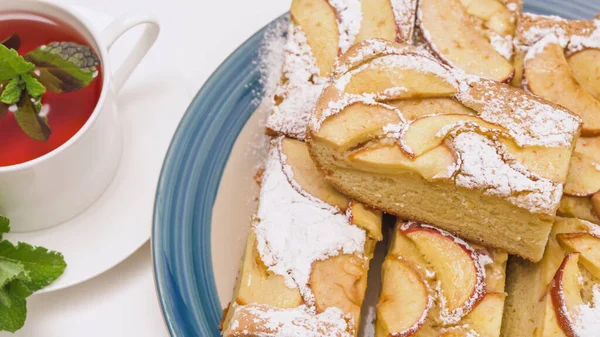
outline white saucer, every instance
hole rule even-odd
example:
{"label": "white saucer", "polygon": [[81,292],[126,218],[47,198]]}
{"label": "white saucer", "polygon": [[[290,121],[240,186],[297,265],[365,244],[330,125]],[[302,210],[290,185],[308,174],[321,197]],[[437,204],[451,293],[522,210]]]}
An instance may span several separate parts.
{"label": "white saucer", "polygon": [[[22,241],[64,253],[68,266],[62,278],[38,293],[54,291],[78,284],[109,270],[132,254],[150,238],[155,192],[163,160],[173,134],[192,97],[191,93],[181,82],[182,75],[167,64],[163,57],[169,53],[161,53],[161,44],[159,40],[119,95],[118,102],[125,132],[123,157],[116,177],[102,197],[85,212],[62,224],[40,231],[24,233],[13,233],[6,236],[11,242]],[[112,64],[115,69],[136,36],[135,32],[123,38],[111,53]],[[101,29],[112,20],[109,15],[76,8]]]}

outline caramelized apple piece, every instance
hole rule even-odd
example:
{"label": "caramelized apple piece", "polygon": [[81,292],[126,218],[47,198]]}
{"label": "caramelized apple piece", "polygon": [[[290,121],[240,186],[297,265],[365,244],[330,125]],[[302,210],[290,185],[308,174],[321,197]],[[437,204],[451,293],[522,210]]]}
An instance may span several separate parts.
{"label": "caramelized apple piece", "polygon": [[564,233],[556,235],[559,243],[567,252],[572,253],[576,252],[580,253],[581,264],[596,278],[600,278],[600,238],[597,237],[589,233],[581,233]]}
{"label": "caramelized apple piece", "polygon": [[488,123],[476,116],[453,114],[446,114],[448,115],[427,116],[416,120],[409,124],[408,128],[402,137],[401,147],[410,157],[417,157],[428,151],[439,146],[445,140],[445,135],[441,135],[440,132],[443,128],[459,123],[470,122],[478,125],[484,128],[494,130],[503,130],[503,128],[493,124]]}
{"label": "caramelized apple piece", "polygon": [[578,83],[565,58],[563,49],[558,43],[548,43],[542,48],[533,48],[540,49],[534,57],[525,58],[524,73],[527,88],[533,93],[565,107],[580,116],[583,121],[582,135],[595,135],[600,133],[600,102],[595,99]]}
{"label": "caramelized apple piece", "polygon": [[292,169],[294,181],[302,188],[301,194],[305,192],[323,201],[346,211],[350,200],[331,186],[320,173],[309,154],[307,145],[304,142],[288,138],[282,139],[282,153],[285,157],[286,163]]}
{"label": "caramelized apple piece", "polygon": [[326,119],[322,124],[318,132],[314,134],[313,138],[318,138],[326,141],[339,149],[344,150],[371,139],[383,133],[383,127],[389,124],[397,124],[401,122],[401,118],[397,111],[378,105],[370,105],[359,102],[349,105],[337,114]]}
{"label": "caramelized apple piece", "polygon": [[446,146],[442,145],[414,159],[412,159],[403,152],[398,145],[380,145],[359,150],[350,156],[350,162],[353,167],[367,171],[391,174],[401,174],[407,171],[418,173],[425,179],[429,181],[440,179],[449,178],[450,174],[449,170],[455,163],[455,157],[451,150]]}
{"label": "caramelized apple piece", "polygon": [[425,259],[432,267],[440,283],[442,293],[446,300],[446,306],[449,312],[449,319],[459,319],[470,312],[481,299],[485,293],[484,270],[477,260],[476,253],[463,242],[440,230],[432,227],[413,224],[404,228],[403,233],[414,243]]}
{"label": "caramelized apple piece", "polygon": [[256,238],[253,230],[249,235],[239,274],[234,297],[237,304],[244,305],[252,303],[263,304],[280,308],[294,308],[304,303],[298,289],[287,288],[283,276],[270,273],[260,258],[259,252],[256,248]]}
{"label": "caramelized apple piece", "polygon": [[558,319],[556,311],[552,302],[552,297],[547,293],[542,299],[544,303],[544,312],[543,325],[540,336],[545,337],[574,337],[572,336],[567,336],[559,324],[559,319]]}
{"label": "caramelized apple piece", "polygon": [[377,319],[376,324],[377,336],[392,336],[405,337],[412,336],[424,323],[431,306],[431,299],[426,284],[416,270],[407,262],[401,258],[393,256],[387,256],[382,267],[383,272],[382,281],[382,287],[378,304],[377,305]]}
{"label": "caramelized apple piece", "polygon": [[579,84],[597,100],[600,101],[600,49],[585,49],[570,55],[567,60],[572,71]]}
{"label": "caramelized apple piece", "polygon": [[515,69],[504,57],[499,54],[485,37],[475,29],[471,20],[465,9],[458,0],[420,0],[419,11],[420,28],[425,32],[424,37],[431,48],[441,59],[466,71],[467,73],[503,82],[508,81],[512,78]]}
{"label": "caramelized apple piece", "polygon": [[571,253],[565,257],[553,280],[550,285],[549,291],[551,296],[554,309],[557,317],[558,323],[567,336],[576,337],[577,335],[574,329],[574,313],[577,312],[579,306],[584,304],[581,294],[582,286],[579,281],[581,275],[578,264],[580,253]]}
{"label": "caramelized apple piece", "polygon": [[322,261],[314,261],[310,278],[310,286],[314,294],[316,307],[318,312],[322,312],[329,307],[336,307],[340,309],[345,313],[349,313],[353,317],[357,324],[367,283],[367,269],[364,259],[356,255],[339,255]]}
{"label": "caramelized apple piece", "polygon": [[504,308],[504,301],[507,294],[500,292],[495,292],[491,293],[487,293],[475,307],[461,322],[467,325],[481,336],[500,336],[500,333],[502,321],[502,316]]}
{"label": "caramelized apple piece", "polygon": [[461,0],[462,5],[465,6],[467,13],[476,17],[484,21],[486,27],[501,35],[514,35],[515,21],[511,12],[506,6],[499,1],[495,0]]}
{"label": "caramelized apple piece", "polygon": [[339,48],[339,33],[335,10],[331,6],[328,0],[293,0],[291,6],[290,13],[294,23],[300,26],[306,35],[308,45],[310,46],[321,75],[323,77],[328,77],[337,57]]}
{"label": "caramelized apple piece", "polygon": [[571,196],[590,196],[600,191],[600,163],[595,162],[590,158],[578,152],[574,152],[571,158],[569,172],[565,186],[564,191],[565,194]]}
{"label": "caramelized apple piece", "polygon": [[[425,72],[415,68],[407,68],[403,62],[396,63],[396,58],[406,59],[409,56],[402,56],[393,55],[389,56],[384,56],[371,62],[362,70],[353,74],[345,87],[345,92],[352,94],[371,94],[385,100],[431,97],[450,97],[456,93],[455,87],[444,78],[434,73],[429,72]],[[425,58],[420,58],[424,62],[428,62],[442,69],[441,67],[432,61]]]}
{"label": "caramelized apple piece", "polygon": [[476,116],[477,112],[469,108],[452,98],[425,98],[421,99],[416,99],[396,100],[385,103],[387,104],[396,107],[400,110],[404,118],[411,121],[424,117],[434,115],[455,114]]}
{"label": "caramelized apple piece", "polygon": [[397,34],[397,29],[393,9],[390,0],[361,0],[362,17],[361,28],[356,40],[357,43],[361,41],[373,38],[379,38],[391,41],[395,41]]}
{"label": "caramelized apple piece", "polygon": [[596,217],[600,217],[600,192],[596,192],[591,198],[591,200],[592,208],[596,216]]}
{"label": "caramelized apple piece", "polygon": [[350,218],[352,223],[366,230],[373,239],[377,241],[381,241],[383,239],[383,235],[381,230],[382,224],[382,212],[378,210],[368,207],[361,203],[352,201],[350,208]]}
{"label": "caramelized apple piece", "polygon": [[503,137],[499,140],[505,147],[511,156],[512,156],[521,164],[531,172],[543,178],[556,182],[565,182],[569,173],[569,162],[568,158],[572,156],[572,151],[568,148],[560,148],[537,146],[520,147],[512,140]]}

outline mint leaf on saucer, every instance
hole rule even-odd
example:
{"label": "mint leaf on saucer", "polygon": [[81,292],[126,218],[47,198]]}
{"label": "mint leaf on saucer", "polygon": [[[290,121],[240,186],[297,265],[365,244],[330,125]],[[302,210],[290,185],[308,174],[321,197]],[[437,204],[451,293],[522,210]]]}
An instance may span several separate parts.
{"label": "mint leaf on saucer", "polygon": [[21,46],[21,42],[20,37],[16,34],[14,34],[5,39],[1,41],[0,40],[0,44],[1,44],[10,49],[18,50]]}
{"label": "mint leaf on saucer", "polygon": [[38,48],[24,56],[24,59],[32,63],[36,66],[36,75],[38,80],[49,90],[56,93],[62,93],[75,91],[87,87],[98,74],[97,67],[100,63],[99,58],[90,47],[68,42],[55,42]]}
{"label": "mint leaf on saucer", "polygon": [[27,316],[26,298],[20,296],[20,295],[12,283],[3,289],[0,289],[0,331],[8,331],[13,333],[23,327]]}
{"label": "mint leaf on saucer", "polygon": [[[20,242],[16,245],[6,240],[2,240],[2,235],[8,232],[10,228],[10,220],[0,215],[0,331],[14,332],[22,328],[25,322],[27,314],[26,299],[36,291],[41,289],[52,283],[63,274],[66,267],[66,263],[62,254],[40,247],[36,247]],[[23,96],[29,95],[26,92]]]}
{"label": "mint leaf on saucer", "polygon": [[31,281],[27,273],[23,264],[17,261],[11,260],[0,256],[0,289],[4,288],[8,284],[13,281],[18,279],[25,281]]}
{"label": "mint leaf on saucer", "polygon": [[40,115],[41,105],[40,98],[33,98],[25,91],[17,105],[17,110],[14,112],[16,121],[20,127],[30,138],[41,141],[47,141],[51,133],[51,130],[46,117]]}
{"label": "mint leaf on saucer", "polygon": [[26,61],[20,56],[18,54],[16,50],[7,48],[4,44],[0,44],[0,59],[3,62],[0,62],[0,82],[3,82],[7,80],[10,80],[20,75],[26,74],[34,69],[35,65],[31,63]]}
{"label": "mint leaf on saucer", "polygon": [[19,242],[16,246],[6,240],[0,242],[0,257],[2,257],[22,263],[30,279],[29,281],[21,280],[29,289],[34,292],[43,288],[50,284],[63,274],[66,267],[66,263],[62,254],[47,249],[43,247],[35,247],[26,243]]}
{"label": "mint leaf on saucer", "polygon": [[5,88],[0,96],[0,102],[9,105],[13,105],[19,102],[23,88],[22,90],[20,77],[15,77],[9,81]]}

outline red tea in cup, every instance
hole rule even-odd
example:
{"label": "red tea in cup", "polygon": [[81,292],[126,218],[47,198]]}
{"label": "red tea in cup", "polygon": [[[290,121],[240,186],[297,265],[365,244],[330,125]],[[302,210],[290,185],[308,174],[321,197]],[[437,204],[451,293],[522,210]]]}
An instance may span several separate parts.
{"label": "red tea in cup", "polygon": [[[55,93],[48,90],[43,94],[41,114],[45,116],[52,131],[45,141],[35,140],[22,131],[13,113],[9,112],[0,117],[0,166],[9,166],[27,162],[42,156],[58,148],[74,136],[84,125],[88,121],[98,102],[102,91],[102,70],[99,64],[94,79],[87,87],[71,92]],[[83,35],[66,23],[50,18],[28,13],[2,13],[0,17],[0,42],[16,35],[19,41],[17,52],[22,56],[40,47],[55,42],[71,42],[85,46],[91,45]],[[9,48],[12,43],[6,43]]]}

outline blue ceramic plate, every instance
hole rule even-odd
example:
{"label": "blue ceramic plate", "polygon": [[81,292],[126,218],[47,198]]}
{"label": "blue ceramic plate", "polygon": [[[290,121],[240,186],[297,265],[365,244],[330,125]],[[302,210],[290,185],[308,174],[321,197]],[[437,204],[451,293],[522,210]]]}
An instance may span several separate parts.
{"label": "blue ceramic plate", "polygon": [[[283,17],[271,23],[246,41],[219,67],[202,88],[188,109],[173,139],[165,160],[156,196],[152,244],[157,288],[166,322],[172,336],[183,337],[198,336],[207,337],[220,336],[218,328],[222,310],[221,303],[226,303],[229,299],[219,299],[213,266],[214,261],[211,246],[211,230],[214,205],[223,173],[236,139],[256,108],[256,95],[263,90],[257,63],[265,31]],[[525,0],[525,10],[534,13],[559,15],[566,18],[590,18],[600,11],[600,0]],[[239,257],[232,261],[215,263],[232,263],[231,270],[236,269]],[[220,245],[230,246],[231,242],[216,242]],[[233,271],[230,278],[236,278]]]}

